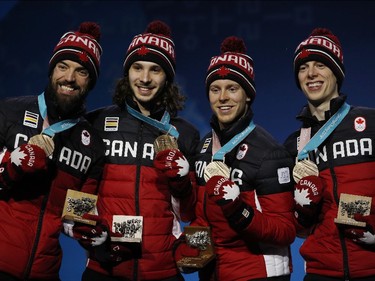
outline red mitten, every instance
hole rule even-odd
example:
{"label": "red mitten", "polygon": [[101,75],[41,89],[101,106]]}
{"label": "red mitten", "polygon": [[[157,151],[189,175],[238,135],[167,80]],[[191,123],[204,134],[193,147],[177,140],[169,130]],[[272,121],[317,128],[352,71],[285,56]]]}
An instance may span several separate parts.
{"label": "red mitten", "polygon": [[108,222],[103,218],[99,216],[85,213],[82,217],[84,219],[92,220],[96,221],[96,225],[91,225],[77,222],[73,223],[69,222],[64,222],[63,227],[64,225],[64,233],[75,239],[79,241],[79,242],[85,249],[89,249],[94,246],[98,246],[103,244],[108,238],[108,234],[109,230]]}
{"label": "red mitten", "polygon": [[[136,258],[141,258],[141,243],[121,242],[114,242],[109,238],[105,243],[100,245],[96,247],[91,250],[91,256],[93,256],[99,261],[105,263],[111,263],[109,264],[120,262],[131,259]],[[124,234],[110,232],[110,237],[122,237]]]}
{"label": "red mitten", "polygon": [[240,190],[238,186],[233,182],[227,178],[222,176],[214,176],[210,178],[206,184],[206,190],[208,197],[223,208],[229,210],[237,207],[238,202],[238,198],[240,194]]}
{"label": "red mitten", "polygon": [[324,187],[322,180],[317,176],[308,176],[301,179],[295,186],[294,192],[295,208],[295,215],[299,223],[303,226],[307,227],[312,225],[316,219],[319,208],[319,205],[323,197],[323,193]]}
{"label": "red mitten", "polygon": [[[174,258],[176,263],[185,257],[189,258],[190,257],[198,257],[201,251],[197,248],[190,247],[186,242],[185,237],[183,234],[175,243],[173,248],[173,252]],[[191,273],[197,270],[198,269],[182,267],[184,268],[180,268],[180,271],[184,273]]]}
{"label": "red mitten", "polygon": [[163,172],[166,176],[170,178],[183,177],[187,175],[189,171],[189,163],[183,154],[177,149],[168,149],[159,152],[156,156],[154,160],[154,167]]}
{"label": "red mitten", "polygon": [[359,228],[351,228],[345,229],[345,236],[351,239],[355,242],[364,244],[373,245],[375,244],[375,215],[369,215],[365,216],[360,214],[354,214],[353,218],[357,221],[366,222],[366,226],[363,228],[357,227]]}
{"label": "red mitten", "polygon": [[159,152],[156,156],[154,160],[154,167],[164,173],[169,179],[169,185],[171,194],[175,197],[178,198],[186,197],[191,193],[192,187],[190,179],[188,175],[190,166],[188,161],[182,153],[177,149],[168,149]]}
{"label": "red mitten", "polygon": [[232,181],[225,177],[221,176],[212,176],[206,184],[206,192],[209,199],[213,201],[220,206],[223,212],[229,223],[235,230],[240,231],[247,227],[250,223],[252,219],[254,214],[254,210],[240,199],[240,190],[238,186]]}
{"label": "red mitten", "polygon": [[46,166],[47,157],[43,149],[38,146],[31,144],[24,144],[11,152],[7,167],[10,178],[14,180],[18,180],[25,173],[33,173],[37,171],[46,169],[47,165]]}
{"label": "red mitten", "polygon": [[178,245],[175,251],[175,260],[178,261],[185,257],[198,257],[200,252],[200,250],[189,246],[184,242]]}
{"label": "red mitten", "polygon": [[[106,256],[106,260],[108,261],[108,260],[112,262],[119,262],[131,259],[137,257],[135,258],[140,258],[139,254],[140,254],[141,251],[140,244],[138,243],[120,242],[110,242],[107,248],[107,253],[101,256]],[[122,237],[123,235],[119,233],[115,233],[111,232],[111,237]]]}

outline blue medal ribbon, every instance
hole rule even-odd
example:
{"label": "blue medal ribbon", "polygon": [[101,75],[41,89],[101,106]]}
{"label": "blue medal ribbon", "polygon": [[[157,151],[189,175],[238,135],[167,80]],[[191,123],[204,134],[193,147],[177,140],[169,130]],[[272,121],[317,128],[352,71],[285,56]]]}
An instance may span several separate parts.
{"label": "blue medal ribbon", "polygon": [[[252,120],[251,121],[250,123],[243,131],[236,135],[222,147],[213,155],[213,160],[225,161],[224,160],[225,154],[232,150],[235,147],[243,140],[254,130],[256,126]],[[215,134],[214,132],[213,130],[213,134]]]}
{"label": "blue medal ribbon", "polygon": [[[60,121],[46,128],[41,133],[49,136],[53,138],[53,137],[56,133],[64,131],[72,127],[78,123],[79,122],[79,118],[75,119],[68,119]],[[44,92],[38,96],[38,104],[40,113],[44,121],[46,119],[47,115],[47,107],[45,102],[44,93]]]}
{"label": "blue medal ribbon", "polygon": [[336,113],[327,121],[301,150],[298,154],[297,158],[298,160],[299,161],[308,158],[308,154],[320,145],[335,129],[338,126],[348,113],[350,109],[350,105],[346,103],[344,103]]}
{"label": "blue medal ribbon", "polygon": [[174,126],[169,123],[170,121],[170,117],[169,112],[165,111],[161,120],[161,121],[154,119],[144,115],[138,111],[134,109],[126,103],[126,107],[129,113],[136,118],[149,124],[168,134],[169,134],[177,139],[178,139],[179,135],[179,133]]}

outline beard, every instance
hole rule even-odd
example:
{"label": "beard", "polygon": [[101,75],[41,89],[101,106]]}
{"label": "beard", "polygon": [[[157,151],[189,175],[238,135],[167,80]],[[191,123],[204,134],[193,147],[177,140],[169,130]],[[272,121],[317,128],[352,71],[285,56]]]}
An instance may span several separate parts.
{"label": "beard", "polygon": [[[59,95],[57,92],[57,85],[49,81],[46,92],[47,95],[54,107],[58,115],[63,118],[69,118],[73,116],[77,116],[83,110],[86,98],[88,94],[88,89],[83,90],[77,95]],[[76,85],[66,84],[72,87],[77,87]]]}

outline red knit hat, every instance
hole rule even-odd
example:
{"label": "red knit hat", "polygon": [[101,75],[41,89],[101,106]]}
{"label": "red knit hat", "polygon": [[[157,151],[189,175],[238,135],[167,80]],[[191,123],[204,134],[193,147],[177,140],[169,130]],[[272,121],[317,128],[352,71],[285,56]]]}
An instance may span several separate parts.
{"label": "red knit hat", "polygon": [[53,54],[49,62],[49,76],[53,69],[58,62],[64,60],[72,60],[82,65],[88,70],[91,80],[90,84],[91,88],[94,86],[99,75],[100,58],[102,53],[102,49],[99,43],[101,33],[100,32],[100,28],[98,24],[91,22],[84,22],[80,24],[78,31],[71,31],[64,34],[54,49]]}
{"label": "red knit hat", "polygon": [[294,67],[295,77],[297,84],[298,88],[300,88],[298,78],[298,74],[300,65],[308,61],[318,61],[323,63],[332,70],[336,77],[339,90],[341,87],[342,83],[345,76],[345,73],[342,48],[339,40],[329,29],[323,28],[317,28],[312,31],[309,37],[300,43],[296,49],[294,59]]}
{"label": "red knit hat", "polygon": [[243,39],[233,36],[225,38],[221,45],[221,55],[212,57],[206,75],[206,92],[208,95],[210,84],[214,81],[220,79],[228,79],[233,80],[240,84],[244,89],[247,95],[251,98],[251,103],[255,98],[256,92],[254,78],[253,59],[246,54],[246,47]]}
{"label": "red knit hat", "polygon": [[126,53],[125,60],[123,66],[125,76],[126,75],[131,65],[136,61],[148,61],[156,63],[162,67],[166,73],[168,81],[173,81],[175,74],[175,48],[174,43],[171,38],[171,31],[168,25],[159,20],[157,20],[150,23],[143,34],[136,35],[130,44]]}

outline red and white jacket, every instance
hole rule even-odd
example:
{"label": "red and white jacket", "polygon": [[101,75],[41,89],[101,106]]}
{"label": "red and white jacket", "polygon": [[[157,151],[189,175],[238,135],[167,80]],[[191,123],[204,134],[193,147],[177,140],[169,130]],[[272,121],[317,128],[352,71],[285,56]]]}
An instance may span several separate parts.
{"label": "red and white jacket", "polygon": [[[352,278],[375,277],[375,248],[358,244],[345,237],[343,231],[334,221],[338,214],[338,206],[341,193],[367,196],[375,198],[375,117],[375,109],[360,107],[351,107],[350,111],[339,125],[315,151],[310,153],[310,159],[316,162],[319,169],[319,175],[324,183],[324,189],[322,207],[316,223],[311,233],[306,239],[300,249],[300,253],[306,262],[306,272],[326,276],[348,280]],[[311,128],[311,137],[322,127],[325,122],[320,122],[310,114],[309,108],[305,106],[297,118],[303,122],[302,128]],[[285,144],[293,156],[297,157],[297,145],[300,129],[288,137]],[[345,100],[346,96],[342,95],[331,101],[330,110],[326,112],[326,121],[336,112]]]}
{"label": "red and white jacket", "polygon": [[[195,191],[185,198],[178,199],[171,196],[168,185],[168,178],[153,166],[154,154],[153,144],[156,138],[163,133],[158,129],[131,115],[126,109],[115,105],[89,112],[88,118],[95,128],[99,130],[105,144],[106,163],[101,184],[99,189],[98,212],[112,225],[113,215],[124,215],[143,216],[143,228],[141,248],[139,253],[135,253],[134,257],[130,260],[112,264],[106,267],[93,257],[88,260],[87,268],[114,277],[122,277],[131,280],[143,280],[166,279],[179,273],[172,254],[172,247],[177,238],[181,235],[180,221],[189,221],[194,217]],[[191,174],[194,175],[194,152],[199,140],[199,132],[190,124],[181,118],[171,117],[171,123],[179,133],[178,144],[179,150],[183,153],[190,163]],[[160,110],[149,116],[159,121],[165,110]],[[135,104],[131,104],[135,109],[139,110]]]}
{"label": "red and white jacket", "polygon": [[[240,187],[240,198],[254,210],[254,216],[251,222],[245,230],[238,232],[231,228],[220,207],[207,197],[205,190],[204,169],[212,160],[212,132],[208,133],[201,141],[197,151],[196,172],[199,189],[196,210],[196,218],[191,225],[209,226],[211,229],[216,258],[212,263],[201,270],[199,274],[211,280],[232,280],[241,281],[278,276],[289,275],[291,271],[291,264],[289,247],[295,238],[295,228],[293,222],[293,181],[291,177],[291,170],[293,166],[293,160],[285,149],[275,141],[273,137],[259,126],[258,126],[240,143],[225,155],[225,163],[230,169],[230,178]],[[218,136],[222,146],[247,127],[252,119],[252,112],[250,111],[228,130],[219,130],[216,116],[212,118],[211,125]]]}
{"label": "red and white jacket", "polygon": [[[0,271],[4,272],[23,280],[59,280],[59,272],[62,256],[61,248],[59,244],[59,236],[62,224],[61,217],[67,189],[73,189],[95,194],[103,167],[104,146],[101,139],[94,131],[86,120],[82,118],[76,125],[69,129],[55,134],[53,139],[55,146],[54,154],[48,158],[48,170],[25,176],[20,182],[13,183],[11,188],[6,185],[7,179],[2,178],[6,173],[6,162],[10,153],[15,148],[25,143],[33,136],[42,132],[43,119],[39,112],[37,96],[29,96],[6,99],[0,102],[0,146],[1,152],[0,196]],[[53,119],[49,115],[50,125]]]}

